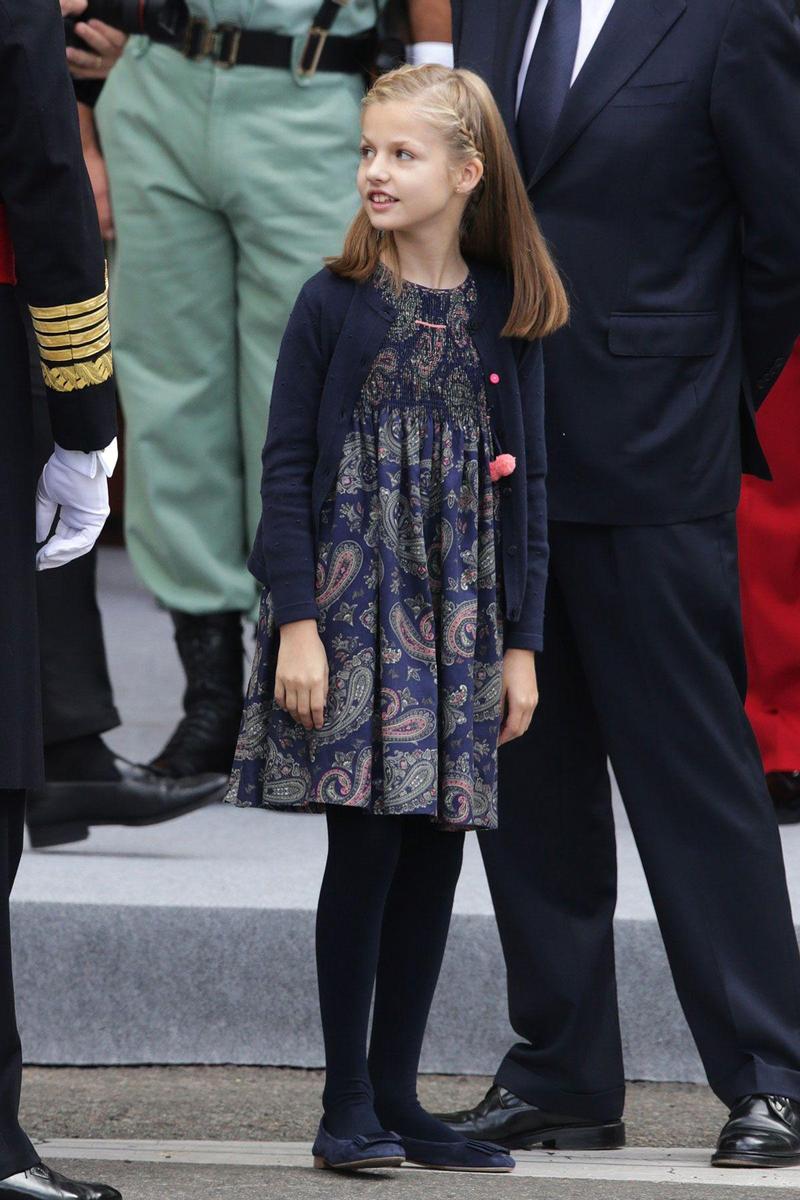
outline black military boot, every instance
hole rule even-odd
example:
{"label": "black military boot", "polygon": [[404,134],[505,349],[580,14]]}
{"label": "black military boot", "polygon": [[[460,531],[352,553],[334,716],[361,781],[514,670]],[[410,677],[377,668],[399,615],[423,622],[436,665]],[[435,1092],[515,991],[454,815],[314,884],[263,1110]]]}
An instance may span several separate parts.
{"label": "black military boot", "polygon": [[185,714],[169,741],[151,765],[175,779],[209,772],[229,773],[234,755],[243,705],[243,649],[241,615],[237,612],[195,615],[172,611],[176,643],[187,681],[183,702]]}

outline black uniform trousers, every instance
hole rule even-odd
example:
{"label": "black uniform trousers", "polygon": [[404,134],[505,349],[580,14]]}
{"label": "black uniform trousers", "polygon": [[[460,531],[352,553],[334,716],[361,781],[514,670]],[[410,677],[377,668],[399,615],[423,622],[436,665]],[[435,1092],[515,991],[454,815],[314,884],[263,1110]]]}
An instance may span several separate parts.
{"label": "black uniform trousers", "polygon": [[16,1024],[10,939],[9,900],[23,845],[25,786],[41,780],[39,698],[35,667],[36,626],[33,575],[34,533],[33,529],[32,446],[28,370],[23,332],[11,286],[0,286],[0,361],[4,364],[0,391],[0,421],[3,431],[0,448],[0,555],[3,571],[0,607],[0,1179],[34,1165],[39,1159],[18,1123],[21,1076],[21,1048]]}
{"label": "black uniform trousers", "polygon": [[37,1164],[39,1159],[28,1138],[19,1126],[18,1115],[21,1084],[22,1059],[19,1035],[17,1031],[11,959],[11,945],[9,921],[9,898],[19,864],[23,845],[25,792],[21,791],[0,790],[0,1180]]}
{"label": "black uniform trousers", "polygon": [[[106,657],[103,630],[96,594],[97,548],[60,568],[37,573],[36,580],[41,676],[42,720],[45,746],[90,734],[99,734],[119,726],[120,719],[114,703]],[[53,441],[38,352],[29,317],[26,310],[22,315],[27,329],[33,399],[35,454],[38,472],[52,453]]]}
{"label": "black uniform trousers", "polygon": [[527,734],[499,751],[500,830],[479,836],[506,958],[511,1024],[524,1041],[513,1046],[498,1070],[497,1082],[538,1107],[591,1119],[614,1118],[623,1112],[624,1079],[615,982],[613,924],[616,890],[616,848],[606,756],[610,756],[646,873],[678,994],[714,1092],[728,1105],[746,1093],[775,1093],[800,1100],[800,958],[788,898],[780,839],[755,741],[742,706],[746,684],[740,612],[735,517],[730,513],[688,523],[655,527],[618,527],[551,523],[551,571],[546,607],[544,651],[538,658],[541,702]]}

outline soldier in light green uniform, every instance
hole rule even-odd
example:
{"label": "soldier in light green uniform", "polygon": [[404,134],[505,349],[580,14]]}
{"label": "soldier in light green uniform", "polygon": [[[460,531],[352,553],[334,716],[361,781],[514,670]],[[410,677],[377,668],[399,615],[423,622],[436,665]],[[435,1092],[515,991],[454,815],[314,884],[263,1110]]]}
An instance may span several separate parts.
{"label": "soldier in light green uniform", "polygon": [[[260,457],[278,345],[295,295],[325,255],[337,253],[354,210],[362,75],[321,69],[309,79],[295,69],[320,0],[190,0],[191,13],[217,27],[222,24],[292,36],[292,68],[238,64],[227,70],[209,60],[189,60],[172,47],[133,37],[107,82],[94,112],[110,180],[116,238],[112,278],[112,318],[116,369],[126,421],[126,532],[128,548],[139,575],[174,618],[178,646],[188,677],[185,719],[156,763],[173,775],[228,769],[240,715],[242,650],[239,615],[254,608],[255,585],[244,564],[260,516]],[[372,28],[386,0],[349,0],[338,13],[330,36],[350,38]]]}

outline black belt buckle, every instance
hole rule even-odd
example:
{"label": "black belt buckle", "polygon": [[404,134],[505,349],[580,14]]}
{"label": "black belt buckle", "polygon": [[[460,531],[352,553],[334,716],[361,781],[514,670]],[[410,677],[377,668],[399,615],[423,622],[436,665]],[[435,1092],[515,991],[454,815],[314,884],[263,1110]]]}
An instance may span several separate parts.
{"label": "black belt buckle", "polygon": [[188,20],[181,49],[181,53],[189,60],[196,61],[208,57],[213,51],[216,39],[215,32],[206,19],[192,16]]}
{"label": "black belt buckle", "polygon": [[216,37],[214,51],[212,56],[217,67],[228,69],[236,65],[242,36],[242,29],[229,23],[222,23],[215,29]]}
{"label": "black belt buckle", "polygon": [[318,26],[312,25],[309,29],[298,61],[297,74],[303,77],[310,78],[316,74],[323,51],[330,31]]}
{"label": "black belt buckle", "polygon": [[181,52],[188,60],[197,61],[209,58],[220,68],[229,69],[237,63],[242,34],[242,29],[229,23],[223,23],[213,28],[205,18],[191,17],[188,21]]}

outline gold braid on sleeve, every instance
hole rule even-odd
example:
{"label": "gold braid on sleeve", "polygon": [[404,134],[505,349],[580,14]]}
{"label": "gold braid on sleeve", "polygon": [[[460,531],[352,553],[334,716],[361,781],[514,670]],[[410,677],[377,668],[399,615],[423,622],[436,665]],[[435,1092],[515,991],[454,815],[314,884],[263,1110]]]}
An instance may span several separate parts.
{"label": "gold braid on sleeve", "polygon": [[106,287],[100,295],[74,303],[50,307],[29,307],[37,340],[45,384],[54,391],[67,393],[102,383],[113,377],[108,305],[108,283],[106,277]]}

